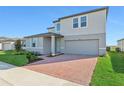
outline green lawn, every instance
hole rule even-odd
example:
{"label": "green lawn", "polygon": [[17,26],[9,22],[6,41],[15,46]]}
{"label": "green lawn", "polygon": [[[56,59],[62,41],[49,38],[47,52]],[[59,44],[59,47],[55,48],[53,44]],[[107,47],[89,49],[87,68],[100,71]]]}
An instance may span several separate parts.
{"label": "green lawn", "polygon": [[22,66],[27,64],[28,62],[27,57],[26,59],[26,55],[14,55],[14,52],[16,51],[0,51],[0,61],[6,62],[17,66]]}
{"label": "green lawn", "polygon": [[116,86],[117,86],[121,85],[120,86],[124,85],[124,53],[109,52],[105,57],[99,57],[98,60],[93,76],[91,81],[91,85],[106,86],[113,86],[111,85]]}

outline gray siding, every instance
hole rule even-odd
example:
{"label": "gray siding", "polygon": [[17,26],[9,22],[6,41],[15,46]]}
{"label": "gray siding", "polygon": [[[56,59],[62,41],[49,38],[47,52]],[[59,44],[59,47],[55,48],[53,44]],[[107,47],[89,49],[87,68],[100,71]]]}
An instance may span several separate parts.
{"label": "gray siding", "polygon": [[43,37],[39,37],[35,38],[37,39],[36,43],[36,47],[32,47],[32,38],[25,38],[26,42],[26,47],[23,47],[23,49],[25,49],[29,51],[36,52],[40,52],[38,53],[43,54],[44,50],[43,52]]}

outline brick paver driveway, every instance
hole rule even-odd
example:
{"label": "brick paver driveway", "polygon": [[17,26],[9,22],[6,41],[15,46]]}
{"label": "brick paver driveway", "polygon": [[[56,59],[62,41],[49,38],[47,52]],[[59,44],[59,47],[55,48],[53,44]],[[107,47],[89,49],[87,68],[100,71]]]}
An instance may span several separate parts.
{"label": "brick paver driveway", "polygon": [[59,55],[61,56],[51,57],[44,57],[44,60],[37,62],[31,64],[27,66],[25,66],[23,67],[37,72],[38,72],[46,74],[59,78],[67,80],[73,82],[84,85],[89,85],[92,75],[94,69],[97,61],[97,57],[86,56],[80,55]]}

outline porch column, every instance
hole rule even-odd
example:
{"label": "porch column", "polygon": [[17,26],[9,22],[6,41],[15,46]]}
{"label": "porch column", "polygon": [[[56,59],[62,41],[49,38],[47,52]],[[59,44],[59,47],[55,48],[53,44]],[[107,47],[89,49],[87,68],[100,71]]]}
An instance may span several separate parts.
{"label": "porch column", "polygon": [[55,36],[51,36],[51,50],[52,56],[55,56]]}

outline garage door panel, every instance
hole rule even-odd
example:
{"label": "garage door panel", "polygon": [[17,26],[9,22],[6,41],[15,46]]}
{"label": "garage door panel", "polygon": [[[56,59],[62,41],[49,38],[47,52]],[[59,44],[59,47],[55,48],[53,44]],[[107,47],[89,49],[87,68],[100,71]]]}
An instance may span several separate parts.
{"label": "garage door panel", "polygon": [[65,43],[65,53],[68,54],[79,54],[92,55],[98,55],[98,40],[66,40]]}
{"label": "garage door panel", "polygon": [[9,44],[3,44],[3,49],[6,50],[11,50],[11,45]]}

